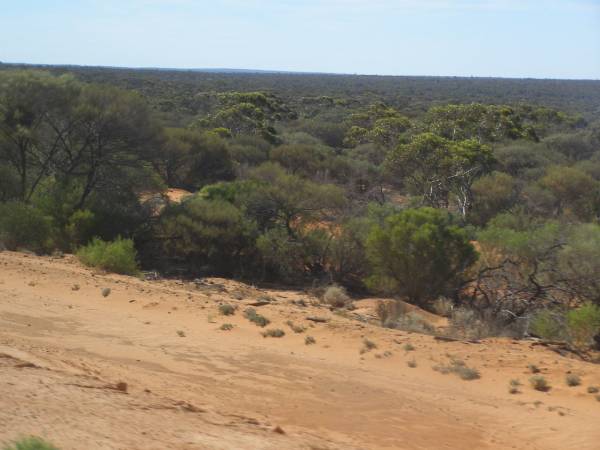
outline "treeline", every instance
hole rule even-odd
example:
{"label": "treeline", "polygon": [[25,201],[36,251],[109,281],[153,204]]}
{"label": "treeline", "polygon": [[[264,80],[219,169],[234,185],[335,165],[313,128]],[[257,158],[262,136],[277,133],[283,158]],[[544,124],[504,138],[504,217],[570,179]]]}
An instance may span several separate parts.
{"label": "treeline", "polygon": [[[324,96],[291,100],[272,92],[197,92],[187,100],[193,105],[183,127],[180,112],[157,107],[139,94],[104,84],[88,84],[68,75],[57,76],[39,71],[4,71],[0,73],[0,241],[8,249],[26,248],[38,252],[77,251],[86,262],[130,273],[136,270],[135,252],[142,267],[200,275],[219,275],[300,285],[340,284],[351,290],[397,295],[431,310],[443,299],[454,308],[467,306],[476,320],[492,322],[500,328],[563,330],[568,311],[585,304],[589,330],[587,344],[600,327],[600,297],[600,224],[600,123],[586,120],[582,115],[533,104],[453,103],[429,106],[423,113],[408,113],[390,103],[353,101],[352,91],[344,99]],[[180,202],[171,201],[164,193],[170,187],[191,192]]]}

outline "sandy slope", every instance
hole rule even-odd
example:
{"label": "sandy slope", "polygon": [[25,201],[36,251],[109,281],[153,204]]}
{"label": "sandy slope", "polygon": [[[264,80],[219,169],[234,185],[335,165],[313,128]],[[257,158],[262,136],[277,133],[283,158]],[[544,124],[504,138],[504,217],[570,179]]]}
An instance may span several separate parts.
{"label": "sandy slope", "polygon": [[[600,449],[600,402],[586,392],[587,385],[600,385],[600,366],[565,358],[549,350],[523,342],[492,340],[477,344],[437,342],[431,337],[378,328],[336,315],[323,308],[298,306],[291,301],[307,297],[295,292],[263,291],[222,279],[198,289],[194,284],[171,281],[148,282],[121,276],[99,274],[78,265],[72,257],[53,259],[6,252],[0,254],[0,443],[32,432],[47,438],[63,449],[480,449]],[[262,338],[262,330],[242,317],[241,309],[267,293],[276,302],[256,308],[273,321],[271,327],[286,329],[285,338]],[[467,381],[431,370],[436,363],[447,361],[449,355],[459,357],[482,372],[481,380]],[[548,393],[535,392],[527,384],[529,363],[538,364],[554,388]],[[217,305],[224,300],[241,306],[235,316],[226,318],[218,314]],[[567,388],[563,380],[568,370],[581,375],[583,386]],[[524,385],[522,394],[510,395],[507,388],[510,378],[520,378]],[[285,323],[289,319],[308,328],[304,334],[294,334]],[[364,336],[377,343],[377,349],[359,354]],[[316,315],[330,318],[328,323],[314,323],[304,319]],[[225,321],[236,326],[231,332],[218,330]],[[315,337],[316,345],[304,345],[306,334]],[[403,348],[408,341],[417,348],[408,354]],[[105,299],[100,292],[105,286],[113,291]],[[410,369],[406,362],[414,358],[419,366]],[[127,384],[127,392],[117,389],[120,382]]]}

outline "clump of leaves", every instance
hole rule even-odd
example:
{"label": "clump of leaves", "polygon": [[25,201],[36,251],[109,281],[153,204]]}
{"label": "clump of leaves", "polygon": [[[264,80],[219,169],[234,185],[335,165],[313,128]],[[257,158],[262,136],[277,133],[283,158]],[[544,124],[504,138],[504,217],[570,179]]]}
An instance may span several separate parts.
{"label": "clump of leaves", "polygon": [[542,392],[546,392],[550,390],[550,386],[545,377],[544,377],[540,375],[534,375],[536,376],[532,376],[529,380],[531,385],[534,389]]}
{"label": "clump of leaves", "polygon": [[314,337],[310,336],[306,336],[305,339],[305,345],[311,345],[316,344],[316,339]]}
{"label": "clump of leaves", "polygon": [[566,384],[570,387],[575,387],[580,385],[581,383],[581,379],[578,375],[574,374],[567,374],[566,379],[565,377]]}
{"label": "clump of leaves", "polygon": [[236,310],[235,306],[228,304],[221,304],[219,307],[219,311],[221,315],[227,316],[234,315]]}
{"label": "clump of leaves", "polygon": [[225,323],[220,326],[220,330],[225,331],[231,331],[234,327],[234,325],[229,323]]}
{"label": "clump of leaves", "polygon": [[279,329],[269,329],[264,332],[261,333],[263,337],[272,337],[279,338],[284,337],[285,333],[283,330]]}
{"label": "clump of leaves", "polygon": [[511,379],[509,383],[509,393],[512,394],[516,394],[520,393],[520,389],[521,383],[519,379]]}
{"label": "clump of leaves", "polygon": [[41,439],[36,437],[28,437],[20,440],[11,445],[4,447],[4,450],[58,450],[57,448]]}
{"label": "clump of leaves", "polygon": [[247,308],[244,312],[244,317],[258,326],[263,327],[267,326],[270,322],[270,320],[263,316],[257,313],[255,309],[253,308]]}
{"label": "clump of leaves", "polygon": [[77,255],[81,262],[88,266],[102,269],[111,272],[128,275],[135,275],[139,273],[139,269],[137,261],[137,253],[134,246],[133,240],[119,238],[112,242],[106,242],[96,238],[87,245],[79,249]]}

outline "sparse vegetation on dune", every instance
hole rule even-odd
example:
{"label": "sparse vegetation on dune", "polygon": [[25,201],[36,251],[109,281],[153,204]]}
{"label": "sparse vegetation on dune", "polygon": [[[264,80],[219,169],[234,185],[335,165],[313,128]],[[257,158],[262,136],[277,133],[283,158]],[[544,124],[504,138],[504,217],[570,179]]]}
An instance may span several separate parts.
{"label": "sparse vegetation on dune", "polygon": [[58,450],[57,448],[45,441],[40,438],[34,437],[28,437],[17,441],[12,444],[7,445],[3,447],[3,450]]}

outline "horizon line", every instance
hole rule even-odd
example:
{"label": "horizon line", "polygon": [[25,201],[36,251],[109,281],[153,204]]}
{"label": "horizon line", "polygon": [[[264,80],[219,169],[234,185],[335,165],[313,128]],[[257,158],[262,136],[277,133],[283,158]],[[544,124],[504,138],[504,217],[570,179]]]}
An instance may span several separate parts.
{"label": "horizon line", "polygon": [[473,75],[410,75],[392,74],[331,72],[267,69],[232,68],[222,67],[200,67],[194,68],[147,66],[130,66],[63,63],[40,63],[18,62],[9,62],[0,60],[0,65],[11,66],[24,66],[56,68],[80,68],[101,69],[134,70],[175,71],[179,72],[216,73],[260,74],[287,75],[313,75],[363,77],[428,78],[498,79],[513,80],[565,81],[590,81],[595,82],[600,81],[600,78],[555,78],[551,77],[515,76]]}

